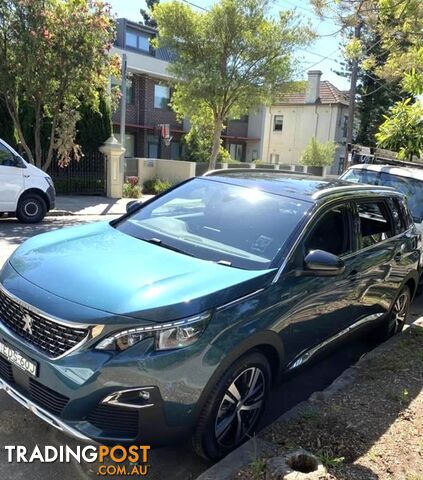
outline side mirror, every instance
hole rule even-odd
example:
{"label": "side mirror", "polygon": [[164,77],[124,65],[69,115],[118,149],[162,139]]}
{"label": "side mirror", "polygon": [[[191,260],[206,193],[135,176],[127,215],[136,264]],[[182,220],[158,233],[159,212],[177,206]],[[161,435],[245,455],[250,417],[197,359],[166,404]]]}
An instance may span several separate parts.
{"label": "side mirror", "polygon": [[345,264],[342,259],[335,255],[325,251],[321,250],[313,250],[306,256],[304,260],[306,272],[307,271],[316,275],[327,276],[333,276],[341,274],[345,271]]}
{"label": "side mirror", "polygon": [[126,211],[127,213],[131,213],[135,211],[138,207],[140,204],[140,202],[135,200],[132,200],[126,204]]}
{"label": "side mirror", "polygon": [[14,166],[18,168],[26,168],[26,165],[22,158],[19,156],[14,156]]}

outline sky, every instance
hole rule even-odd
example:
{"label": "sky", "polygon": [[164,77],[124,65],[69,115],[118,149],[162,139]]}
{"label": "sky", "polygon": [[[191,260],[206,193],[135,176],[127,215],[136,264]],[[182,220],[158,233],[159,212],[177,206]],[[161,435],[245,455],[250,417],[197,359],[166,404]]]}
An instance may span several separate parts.
{"label": "sky", "polygon": [[[308,69],[319,70],[323,71],[322,80],[328,80],[337,87],[342,90],[347,90],[349,87],[349,80],[340,76],[333,71],[340,69],[339,62],[342,61],[342,54],[340,46],[339,46],[341,39],[338,35],[331,35],[340,28],[327,18],[321,19],[313,12],[308,0],[274,0],[273,13],[285,9],[296,9],[298,14],[306,21],[310,20],[311,24],[319,37],[309,46],[305,49],[299,49],[295,59],[300,63],[300,70],[304,79],[306,79]],[[141,21],[141,16],[139,12],[140,8],[145,8],[145,2],[142,0],[109,0],[113,11],[118,17],[125,17],[134,21]],[[206,8],[213,4],[213,0],[190,0],[191,3],[201,7]]]}

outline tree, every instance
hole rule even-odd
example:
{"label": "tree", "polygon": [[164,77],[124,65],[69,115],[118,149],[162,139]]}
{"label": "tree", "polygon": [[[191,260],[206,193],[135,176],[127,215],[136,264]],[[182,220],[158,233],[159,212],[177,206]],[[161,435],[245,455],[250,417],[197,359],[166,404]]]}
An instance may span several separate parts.
{"label": "tree", "polygon": [[380,127],[379,131],[376,136],[379,146],[393,150],[398,152],[398,157],[402,159],[413,160],[413,155],[423,159],[423,104],[419,102],[411,104],[409,99],[405,100],[397,103],[393,108],[390,116],[385,116],[385,121]]}
{"label": "tree", "polygon": [[77,132],[76,141],[81,146],[83,151],[95,151],[112,135],[112,114],[108,98],[103,94],[100,95],[98,109],[93,109],[91,105],[82,105],[79,111],[81,116],[81,117],[77,124]]}
{"label": "tree", "polygon": [[[114,24],[108,5],[99,0],[0,0],[0,94],[12,119],[19,141],[29,160],[45,170],[49,168],[55,152],[60,163],[66,164],[73,158],[78,159],[80,153],[75,141],[75,126],[79,119],[78,109],[82,103],[98,107],[100,92],[105,90],[110,75],[119,75],[119,61],[108,54],[114,34]],[[24,123],[32,117],[32,138],[25,132]],[[45,148],[43,141],[43,131],[47,127],[48,131]]]}
{"label": "tree", "polygon": [[156,21],[151,14],[151,13],[154,8],[159,2],[161,0],[146,0],[147,9],[140,9],[140,12],[142,16],[144,21],[143,20],[144,25],[149,26],[153,28],[157,28],[157,24]]}
{"label": "tree", "polygon": [[332,142],[321,143],[316,140],[315,137],[312,137],[310,142],[305,149],[302,154],[300,160],[300,164],[305,166],[322,167],[330,166],[333,164],[337,147],[336,143]]}
{"label": "tree", "polygon": [[177,113],[190,119],[198,112],[202,112],[204,120],[212,122],[212,149],[208,168],[214,169],[221,144],[220,139],[225,120],[247,113],[252,107],[265,103],[269,103],[283,88],[293,76],[294,64],[292,54],[295,48],[308,42],[311,37],[310,30],[300,25],[293,12],[281,12],[277,20],[268,18],[269,0],[219,0],[209,11],[198,12],[181,2],[175,1],[156,5],[153,11],[153,16],[157,22],[159,35],[155,41],[155,47],[166,47],[174,53],[175,60],[168,69],[176,79],[172,104]]}

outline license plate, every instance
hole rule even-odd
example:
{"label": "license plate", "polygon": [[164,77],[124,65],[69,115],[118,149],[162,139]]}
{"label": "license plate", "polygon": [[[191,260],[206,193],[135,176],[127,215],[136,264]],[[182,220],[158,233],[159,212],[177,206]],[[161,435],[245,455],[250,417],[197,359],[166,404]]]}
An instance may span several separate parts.
{"label": "license plate", "polygon": [[35,362],[29,359],[17,350],[0,341],[0,354],[4,357],[11,363],[32,376],[37,377],[38,364]]}

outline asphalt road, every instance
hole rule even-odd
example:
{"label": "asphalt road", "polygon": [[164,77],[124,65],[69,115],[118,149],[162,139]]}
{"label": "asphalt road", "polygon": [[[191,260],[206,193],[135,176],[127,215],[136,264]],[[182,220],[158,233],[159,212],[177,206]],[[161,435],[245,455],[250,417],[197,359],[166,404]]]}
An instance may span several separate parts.
{"label": "asphalt road", "polygon": [[[262,426],[267,425],[298,403],[308,398],[310,394],[323,389],[335,380],[338,375],[373,347],[359,338],[305,369],[290,378],[284,378],[274,390],[262,421]],[[0,447],[8,445],[24,445],[31,450],[36,445],[68,445],[74,448],[78,443],[50,427],[18,404],[4,393],[0,391]],[[5,448],[0,448],[0,478],[6,480],[41,480],[45,478],[67,480],[99,478],[96,472],[96,466],[92,464],[79,464],[75,462],[67,464],[53,463],[49,464],[7,463]],[[149,459],[150,468],[148,478],[155,480],[187,480],[194,479],[209,466],[207,462],[195,456],[190,450],[188,445],[178,445],[177,447],[152,450]],[[70,217],[48,217],[41,224],[33,226],[23,225],[12,219],[0,219],[0,266],[20,243],[31,236],[58,228],[96,221],[105,220],[104,216],[74,216]],[[412,316],[418,316],[423,312],[421,296],[413,306]],[[108,216],[108,220],[114,217]]]}

